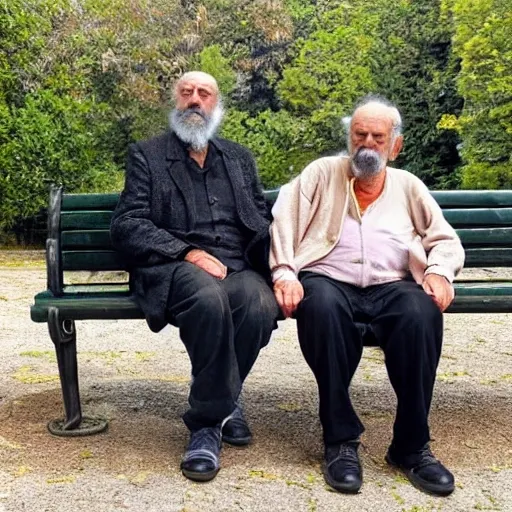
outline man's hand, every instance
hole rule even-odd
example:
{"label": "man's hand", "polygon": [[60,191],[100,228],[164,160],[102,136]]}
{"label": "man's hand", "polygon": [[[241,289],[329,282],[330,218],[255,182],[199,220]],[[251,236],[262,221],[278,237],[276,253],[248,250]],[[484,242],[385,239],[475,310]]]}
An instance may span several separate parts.
{"label": "man's hand", "polygon": [[287,318],[291,316],[304,296],[304,290],[302,284],[297,280],[288,280],[282,279],[274,282],[274,291],[276,299],[285,317]]}
{"label": "man's hand", "polygon": [[193,249],[188,252],[184,258],[184,260],[197,266],[214,277],[221,279],[221,280],[225,278],[227,274],[227,267],[221,263],[218,259],[205,251],[198,249]]}
{"label": "man's hand", "polygon": [[435,274],[429,274],[425,276],[422,284],[423,288],[428,295],[430,295],[441,311],[445,311],[453,300],[455,295],[453,286],[445,277]]}

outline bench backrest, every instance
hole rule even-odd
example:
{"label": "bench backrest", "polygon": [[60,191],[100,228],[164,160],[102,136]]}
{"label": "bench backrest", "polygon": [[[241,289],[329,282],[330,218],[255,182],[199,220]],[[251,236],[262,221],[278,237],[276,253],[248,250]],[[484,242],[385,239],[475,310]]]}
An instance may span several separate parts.
{"label": "bench backrest", "polygon": [[[109,233],[110,220],[119,198],[119,194],[62,194],[61,189],[52,189],[49,216],[49,240],[52,240],[63,271],[87,270],[92,271],[106,271],[125,270],[125,264],[111,245]],[[512,266],[512,191],[433,191],[433,196],[443,209],[444,216],[457,231],[466,250],[466,267],[503,267]],[[268,203],[272,205],[277,196],[278,190],[265,191]],[[54,276],[61,284],[63,277]]]}

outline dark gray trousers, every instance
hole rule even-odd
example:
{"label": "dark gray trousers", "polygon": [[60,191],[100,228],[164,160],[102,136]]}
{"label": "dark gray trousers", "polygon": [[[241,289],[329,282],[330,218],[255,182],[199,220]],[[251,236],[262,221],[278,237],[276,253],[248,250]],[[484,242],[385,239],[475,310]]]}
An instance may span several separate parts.
{"label": "dark gray trousers", "polygon": [[215,278],[191,263],[184,262],[176,268],[167,304],[168,321],[179,328],[181,338],[190,357],[192,369],[192,380],[189,398],[190,409],[183,415],[184,422],[190,430],[216,425],[233,411],[243,382],[254,364],[261,348],[268,344],[272,331],[277,325],[276,321],[279,311],[273,292],[262,276],[252,270],[230,273],[223,281]]}
{"label": "dark gray trousers", "polygon": [[349,394],[349,385],[361,359],[363,346],[360,332],[354,322],[368,323],[385,355],[385,361],[389,377],[397,397],[397,406],[392,443],[397,452],[405,454],[417,450],[430,440],[428,420],[436,372],[441,352],[443,325],[442,313],[420,286],[411,281],[401,281],[361,288],[335,280],[317,273],[304,272],[299,276],[306,293],[296,312],[299,339],[302,351],[317,380],[319,390],[320,416],[325,444],[333,444],[357,438],[365,430],[352,406]]}

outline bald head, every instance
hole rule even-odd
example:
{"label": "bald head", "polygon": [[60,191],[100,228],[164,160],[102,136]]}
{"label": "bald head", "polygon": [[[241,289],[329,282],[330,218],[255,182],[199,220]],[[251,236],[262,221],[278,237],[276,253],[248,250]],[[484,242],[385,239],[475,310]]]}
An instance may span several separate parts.
{"label": "bald head", "polygon": [[368,101],[361,103],[356,107],[352,116],[351,124],[359,118],[374,119],[378,119],[390,124],[394,137],[395,137],[401,134],[402,124],[402,120],[398,109],[393,105],[385,100],[370,99]]}
{"label": "bald head", "polygon": [[216,96],[218,96],[219,92],[218,84],[214,77],[207,73],[199,71],[192,71],[186,73],[182,75],[175,85],[174,91],[175,97],[176,97],[181,87],[185,84],[193,84],[198,86],[202,86],[207,88]]}

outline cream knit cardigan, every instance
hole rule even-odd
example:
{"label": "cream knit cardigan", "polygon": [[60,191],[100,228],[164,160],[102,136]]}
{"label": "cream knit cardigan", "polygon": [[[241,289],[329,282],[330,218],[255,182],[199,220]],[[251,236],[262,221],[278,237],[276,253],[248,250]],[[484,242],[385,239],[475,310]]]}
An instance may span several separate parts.
{"label": "cream knit cardigan", "polygon": [[[349,159],[343,156],[323,157],[308,165],[300,175],[282,187],[272,211],[274,219],[270,228],[271,240],[270,267],[273,272],[279,269],[290,269],[296,274],[303,268],[327,255],[336,245],[341,235],[350,200],[350,185],[351,177]],[[415,281],[421,284],[426,274],[432,273],[445,276],[451,283],[464,264],[464,251],[455,231],[444,218],[441,209],[420,179],[405,170],[386,167],[386,180],[393,180],[393,185],[388,192],[385,187],[382,198],[392,208],[396,201],[407,201],[411,219],[417,235],[409,248],[409,269]]]}

